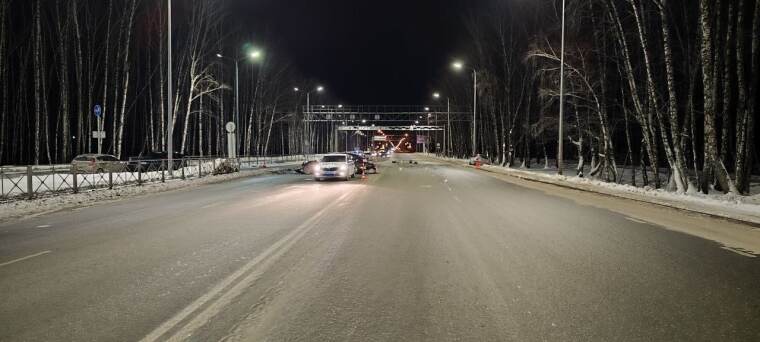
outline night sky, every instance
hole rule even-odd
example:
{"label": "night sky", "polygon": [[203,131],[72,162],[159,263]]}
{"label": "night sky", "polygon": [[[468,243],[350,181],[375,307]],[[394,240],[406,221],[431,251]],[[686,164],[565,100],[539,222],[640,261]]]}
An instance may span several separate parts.
{"label": "night sky", "polygon": [[330,99],[348,104],[421,104],[429,98],[431,89],[435,87],[434,81],[446,71],[451,59],[462,53],[460,46],[465,34],[462,19],[473,1],[461,0],[387,0],[378,1],[356,0],[233,0],[233,22],[275,38],[267,44],[274,44],[293,61],[300,73],[323,83],[328,89]]}

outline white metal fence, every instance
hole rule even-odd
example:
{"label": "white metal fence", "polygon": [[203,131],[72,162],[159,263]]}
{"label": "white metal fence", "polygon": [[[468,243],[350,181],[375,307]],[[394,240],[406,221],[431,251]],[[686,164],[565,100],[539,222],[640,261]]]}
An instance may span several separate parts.
{"label": "white metal fence", "polygon": [[222,173],[236,172],[242,169],[250,169],[318,158],[318,156],[289,155],[281,156],[227,158],[221,157],[189,157],[173,160],[173,169],[169,171],[169,160],[139,160],[120,162],[117,170],[106,171],[100,170],[89,172],[78,171],[69,164],[36,166],[0,166],[0,200],[4,201],[26,199],[63,193],[76,193],[87,190],[103,188],[111,189],[117,186],[141,185],[147,183],[164,182],[168,179],[180,179],[197,178]]}

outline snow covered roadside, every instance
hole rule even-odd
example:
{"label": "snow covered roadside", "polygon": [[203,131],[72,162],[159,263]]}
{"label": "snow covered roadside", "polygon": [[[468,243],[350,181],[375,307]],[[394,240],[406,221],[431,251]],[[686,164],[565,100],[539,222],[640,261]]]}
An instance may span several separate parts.
{"label": "snow covered roadside", "polygon": [[75,194],[69,193],[38,198],[31,200],[22,200],[0,203],[0,222],[9,220],[26,218],[69,208],[82,207],[110,202],[122,199],[135,197],[207,184],[223,182],[243,178],[270,174],[300,166],[300,162],[296,163],[286,163],[278,164],[277,167],[250,169],[246,169],[236,173],[183,180],[179,179],[168,180],[164,183],[147,183],[141,186],[131,185],[116,187],[112,190],[104,189],[96,189],[82,192]]}
{"label": "snow covered roadside", "polygon": [[[696,193],[679,194],[661,189],[644,188],[623,184],[610,183],[598,180],[573,176],[560,176],[554,173],[548,173],[526,169],[509,168],[498,166],[487,165],[482,167],[482,170],[506,175],[525,180],[539,182],[569,188],[650,203],[711,216],[747,223],[756,226],[760,226],[760,195],[746,197],[740,196],[715,194],[707,195]],[[466,160],[429,156],[436,159],[466,167],[471,167]]]}

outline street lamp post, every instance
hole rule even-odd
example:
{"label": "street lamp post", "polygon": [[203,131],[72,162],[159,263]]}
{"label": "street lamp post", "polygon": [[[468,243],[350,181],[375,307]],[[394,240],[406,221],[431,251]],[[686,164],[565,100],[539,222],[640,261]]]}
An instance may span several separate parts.
{"label": "street lamp post", "polygon": [[[473,78],[473,113],[472,136],[472,155],[475,156],[477,152],[476,130],[477,126],[477,90],[477,70],[473,68],[469,68],[472,70]],[[452,63],[453,68],[457,70],[461,70],[465,68],[464,62],[457,62]]]}
{"label": "street lamp post", "polygon": [[167,0],[167,21],[168,25],[167,34],[167,86],[168,90],[167,97],[167,113],[168,113],[166,145],[167,145],[168,163],[167,167],[170,175],[173,179],[173,103],[172,64],[172,0]]}
{"label": "street lamp post", "polygon": [[216,53],[216,57],[220,59],[226,59],[233,60],[235,64],[235,107],[233,120],[236,126],[235,135],[236,144],[240,141],[239,137],[238,137],[241,125],[240,123],[239,100],[239,63],[243,60],[247,59],[254,60],[259,60],[262,54],[260,50],[251,50],[247,55],[234,58],[230,58],[225,56],[220,53]]}
{"label": "street lamp post", "polygon": [[561,64],[560,71],[560,107],[559,111],[558,144],[558,153],[557,158],[558,174],[563,175],[563,137],[564,105],[564,79],[565,71],[564,73],[565,41],[565,0],[562,0],[562,17],[561,50],[561,56],[560,60]]}
{"label": "street lamp post", "polygon": [[[304,113],[306,121],[304,127],[304,133],[306,136],[303,140],[304,147],[303,148],[304,154],[310,154],[311,150],[311,130],[310,117],[311,111],[310,98],[311,92],[316,91],[317,93],[321,93],[326,89],[322,86],[318,86],[312,91],[308,91],[306,94],[306,112]],[[301,90],[297,87],[293,87],[295,92],[299,92]]]}
{"label": "street lamp post", "polygon": [[[451,139],[451,134],[450,129],[451,131],[450,120],[450,99],[447,95],[446,99],[447,103],[447,118],[446,116],[447,122],[446,127],[444,130],[443,144],[444,156],[448,158],[450,144],[449,140]],[[433,95],[434,99],[438,100],[442,96],[436,91]]]}

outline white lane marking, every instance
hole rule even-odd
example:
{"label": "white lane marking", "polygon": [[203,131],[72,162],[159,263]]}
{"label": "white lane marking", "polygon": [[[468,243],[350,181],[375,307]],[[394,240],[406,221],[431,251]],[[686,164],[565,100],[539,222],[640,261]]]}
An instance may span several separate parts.
{"label": "white lane marking", "polygon": [[201,208],[204,209],[212,208],[218,206],[222,204],[222,202],[214,202],[216,203],[211,203],[207,205],[202,206]]}
{"label": "white lane marking", "polygon": [[725,247],[721,247],[721,248],[738,254],[747,257],[754,258],[758,257],[756,255],[745,252],[735,248],[729,247],[723,246]]}
{"label": "white lane marking", "polygon": [[645,221],[636,219],[631,217],[627,217],[627,215],[625,218],[630,221],[636,222],[637,223],[646,224],[650,224],[650,223]]}
{"label": "white lane marking", "polygon": [[[245,290],[263,273],[267,265],[262,265],[260,269],[255,268],[262,263],[272,263],[289,250],[291,246],[303,237],[324,214],[343,201],[350,193],[344,193],[338,200],[323,208],[281,239],[272,245],[249,262],[213,287],[210,291],[201,296],[174,316],[155,329],[141,340],[141,342],[156,341],[179,341],[184,339],[206,323]],[[161,338],[165,334],[175,328],[203,306],[207,306],[198,313],[183,327],[167,338]]]}
{"label": "white lane marking", "polygon": [[49,224],[44,224],[46,225],[39,225],[35,227],[37,228],[48,228],[53,226]]}
{"label": "white lane marking", "polygon": [[51,253],[53,251],[48,250],[46,251],[45,251],[30,255],[20,258],[3,263],[0,263],[0,267],[1,267],[13,264],[22,261],[36,257],[47,254]]}

